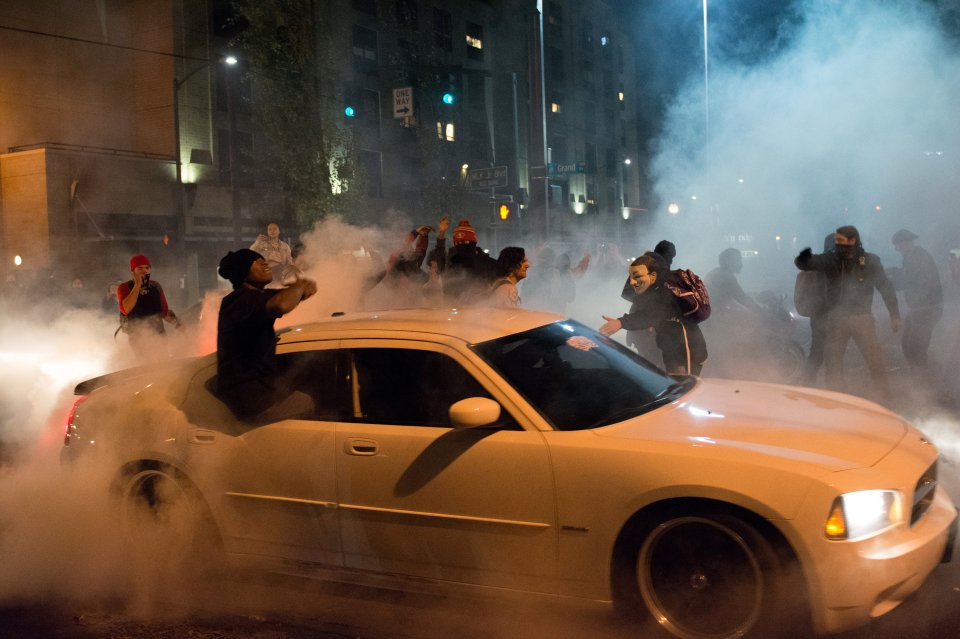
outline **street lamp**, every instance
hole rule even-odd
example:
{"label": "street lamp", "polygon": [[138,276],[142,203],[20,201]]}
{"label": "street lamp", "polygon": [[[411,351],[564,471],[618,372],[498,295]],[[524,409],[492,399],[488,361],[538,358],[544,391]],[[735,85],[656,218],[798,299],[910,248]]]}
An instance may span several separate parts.
{"label": "street lamp", "polygon": [[708,0],[702,0],[703,27],[704,83],[704,108],[705,130],[705,140],[708,145],[709,143],[709,58],[708,54],[709,50],[708,43]]}
{"label": "street lamp", "polygon": [[[183,181],[179,100],[179,90],[186,82],[200,71],[220,63],[232,66],[238,62],[237,58],[232,55],[228,55],[198,66],[181,79],[173,78],[173,114],[175,139],[176,211],[178,257],[182,265],[186,258],[186,212],[187,208],[185,203],[186,193]],[[184,287],[189,280],[191,286],[187,301],[192,302],[199,292],[192,289],[195,278],[188,278],[184,276]],[[186,272],[186,265],[184,264],[184,272]]]}

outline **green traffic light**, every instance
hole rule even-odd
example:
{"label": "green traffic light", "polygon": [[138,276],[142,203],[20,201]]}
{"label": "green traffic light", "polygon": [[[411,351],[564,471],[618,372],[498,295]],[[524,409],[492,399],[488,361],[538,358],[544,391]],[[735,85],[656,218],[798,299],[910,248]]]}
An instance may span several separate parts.
{"label": "green traffic light", "polygon": [[356,113],[354,108],[352,106],[348,106],[344,109],[344,113],[346,117],[355,117]]}
{"label": "green traffic light", "polygon": [[442,99],[443,103],[449,105],[454,104],[455,100],[455,96],[451,93],[447,93],[443,94]]}

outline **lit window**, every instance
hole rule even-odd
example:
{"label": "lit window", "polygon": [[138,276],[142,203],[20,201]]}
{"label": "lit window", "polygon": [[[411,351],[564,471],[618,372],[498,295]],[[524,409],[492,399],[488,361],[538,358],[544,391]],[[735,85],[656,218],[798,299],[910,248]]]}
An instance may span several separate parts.
{"label": "lit window", "polygon": [[465,34],[468,57],[472,59],[483,60],[483,26],[467,21],[466,26]]}
{"label": "lit window", "polygon": [[551,112],[556,113],[561,113],[562,109],[560,104],[556,102],[552,102],[551,105]]}
{"label": "lit window", "polygon": [[621,90],[618,94],[619,101],[623,102],[625,98],[623,90],[622,92]]}
{"label": "lit window", "polygon": [[601,46],[607,46],[609,43],[609,37],[607,36],[601,36],[600,40]]}
{"label": "lit window", "polygon": [[451,122],[444,123],[439,121],[436,123],[438,139],[452,142],[455,141],[455,124]]}

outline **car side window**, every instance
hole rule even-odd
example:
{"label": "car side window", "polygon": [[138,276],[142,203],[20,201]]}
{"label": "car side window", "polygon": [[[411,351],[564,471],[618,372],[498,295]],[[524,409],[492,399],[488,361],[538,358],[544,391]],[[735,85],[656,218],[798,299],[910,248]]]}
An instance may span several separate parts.
{"label": "car side window", "polygon": [[284,392],[297,392],[306,394],[313,402],[314,409],[308,419],[323,421],[341,421],[349,412],[349,390],[344,382],[343,357],[342,351],[332,349],[296,352],[277,355],[278,372],[277,383]]}
{"label": "car side window", "polygon": [[[444,354],[431,351],[407,349],[367,348],[351,350],[352,364],[355,370],[357,386],[357,414],[353,419],[369,423],[426,426],[449,428],[451,425],[448,410],[453,403],[469,397],[492,398],[479,382],[455,360]],[[515,421],[503,410],[499,426],[507,428],[519,428]]]}

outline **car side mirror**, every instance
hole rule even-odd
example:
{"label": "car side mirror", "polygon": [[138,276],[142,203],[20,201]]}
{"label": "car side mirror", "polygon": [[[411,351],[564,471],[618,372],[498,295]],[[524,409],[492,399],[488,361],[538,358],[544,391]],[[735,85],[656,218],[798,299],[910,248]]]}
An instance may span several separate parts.
{"label": "car side mirror", "polygon": [[494,423],[500,418],[501,408],[500,404],[488,398],[478,397],[471,397],[456,402],[449,408],[449,416],[451,421],[456,428],[467,428],[484,426]]}

